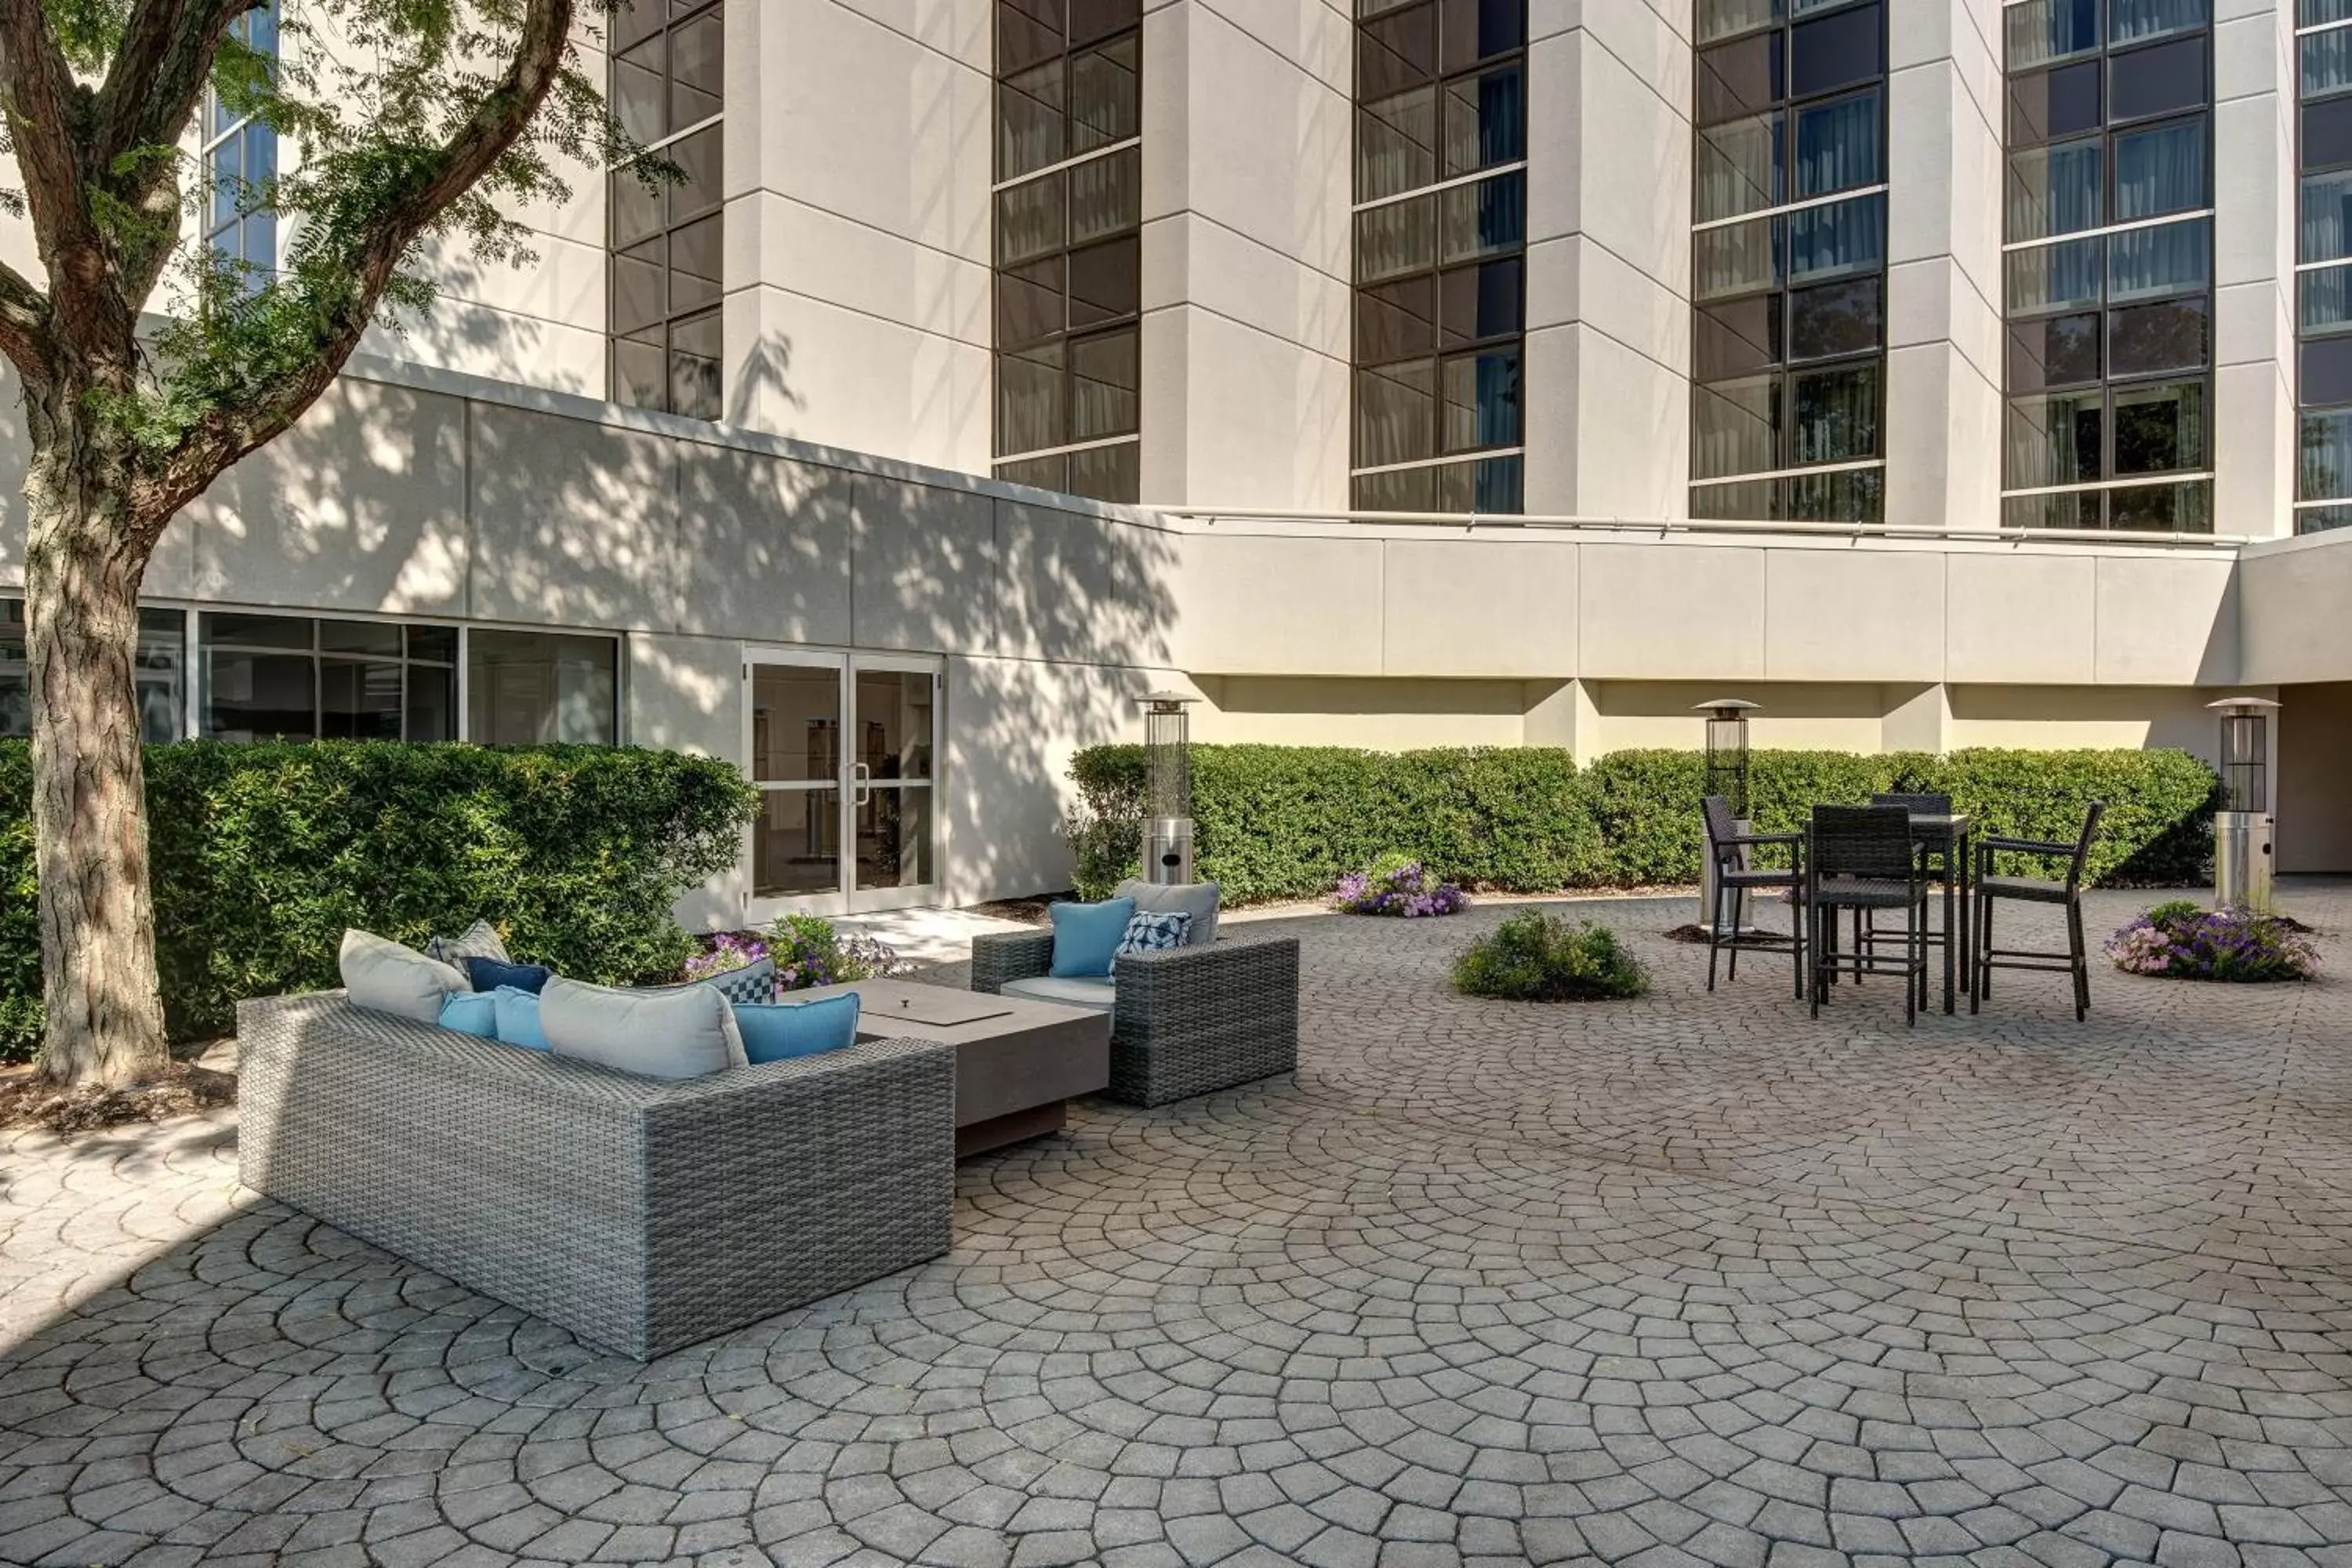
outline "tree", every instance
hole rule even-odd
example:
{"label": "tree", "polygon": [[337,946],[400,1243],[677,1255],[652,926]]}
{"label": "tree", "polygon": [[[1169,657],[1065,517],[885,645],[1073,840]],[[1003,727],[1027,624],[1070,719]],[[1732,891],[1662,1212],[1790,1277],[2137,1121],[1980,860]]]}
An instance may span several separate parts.
{"label": "tree", "polygon": [[[634,150],[583,71],[572,35],[581,5],[604,13],[628,0],[289,0],[284,59],[246,42],[236,23],[271,0],[0,0],[0,121],[22,183],[8,201],[31,222],[46,287],[0,266],[0,348],[18,374],[30,448],[26,595],[33,706],[34,819],[44,967],[45,1069],[53,1079],[128,1081],[166,1062],[148,876],[139,718],[133,687],[139,586],[169,521],[235,461],[281,434],[328,388],[373,321],[429,308],[433,287],[421,264],[428,243],[467,243],[486,260],[528,260],[513,206],[564,194],[562,163],[610,164]],[[181,235],[195,203],[219,198],[181,143],[209,89],[231,112],[249,113],[299,150],[286,171],[227,193],[244,210],[276,213],[290,236],[275,271],[239,264]]]}

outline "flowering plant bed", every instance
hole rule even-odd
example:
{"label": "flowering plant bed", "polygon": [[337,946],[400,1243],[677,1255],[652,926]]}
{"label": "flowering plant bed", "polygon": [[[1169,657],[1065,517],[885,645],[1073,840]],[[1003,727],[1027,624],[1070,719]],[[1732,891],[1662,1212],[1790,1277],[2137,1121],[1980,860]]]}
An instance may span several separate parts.
{"label": "flowering plant bed", "polygon": [[1388,855],[1367,870],[1348,873],[1340,879],[1333,894],[1333,906],[1343,912],[1401,918],[1422,918],[1456,914],[1468,907],[1468,900],[1457,884],[1432,879],[1419,859]]}
{"label": "flowering plant bed", "polygon": [[2105,951],[2121,971],[2138,974],[2226,983],[2260,983],[2309,979],[2320,964],[2317,949],[2293,921],[2239,908],[2208,910],[2189,900],[2177,900],[2156,907],[2118,931],[2105,942]]}
{"label": "flowering plant bed", "polygon": [[774,960],[780,993],[903,974],[909,968],[888,944],[870,936],[841,934],[829,920],[815,916],[786,915],[761,932],[730,931],[716,933],[685,966],[685,978],[690,982],[745,968],[763,959]]}
{"label": "flowering plant bed", "polygon": [[1490,936],[1474,944],[1455,960],[1452,977],[1456,990],[1465,994],[1501,999],[1551,1003],[1639,997],[1648,992],[1650,975],[1610,928],[1590,921],[1572,922],[1559,916],[1532,910],[1506,920]]}

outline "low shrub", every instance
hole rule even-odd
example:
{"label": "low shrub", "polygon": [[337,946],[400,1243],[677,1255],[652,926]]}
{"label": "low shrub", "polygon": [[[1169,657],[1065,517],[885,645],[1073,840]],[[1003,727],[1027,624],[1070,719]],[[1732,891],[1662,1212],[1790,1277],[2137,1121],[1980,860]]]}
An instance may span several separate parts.
{"label": "low shrub", "polygon": [[[1334,748],[1195,745],[1192,754],[1196,868],[1236,903],[1323,896],[1342,877],[1390,851],[1419,861],[1428,876],[1468,889],[1521,892],[1691,884],[1700,874],[1704,757],[1694,752],[1640,750],[1609,753],[1580,770],[1567,752],[1554,748],[1459,749],[1387,753]],[[2201,879],[2209,860],[2216,778],[2208,765],[2181,751],[2033,751],[1979,749],[1945,755],[1759,750],[1751,760],[1751,816],[1765,832],[1798,828],[1815,802],[1865,803],[1874,793],[1945,792],[1988,833],[2071,842],[2091,800],[2107,804],[2087,871],[2098,885],[2175,885]],[[1072,767],[1083,803],[1068,825],[1082,896],[1098,899],[1138,862],[1145,760],[1139,745],[1081,750]]]}
{"label": "low shrub", "polygon": [[1452,978],[1457,992],[1475,996],[1549,1003],[1637,997],[1648,992],[1648,973],[1609,928],[1590,921],[1572,922],[1556,915],[1532,911],[1507,919],[1491,935],[1474,944],[1455,959]]}
{"label": "low shrub", "polygon": [[2132,973],[2220,983],[2263,983],[2310,979],[2321,963],[2316,947],[2299,931],[2281,920],[2236,907],[2210,911],[2186,900],[2158,905],[2113,934],[2104,949],[2118,968]]}
{"label": "low shrub", "polygon": [[[148,748],[144,763],[159,966],[168,1030],[176,1040],[227,1033],[237,999],[336,985],[341,933],[354,925],[414,945],[485,917],[500,929],[512,953],[584,980],[617,984],[675,978],[697,945],[673,917],[678,897],[733,865],[757,799],[736,768],[725,762],[641,749],[580,746],[522,748],[351,742],[236,744],[192,741]],[[27,1058],[40,1040],[40,969],[26,744],[0,742],[0,1058]]]}
{"label": "low shrub", "polygon": [[1467,900],[1458,884],[1431,878],[1419,860],[1394,854],[1381,858],[1367,869],[1342,876],[1333,895],[1334,907],[1343,912],[1398,918],[1424,918],[1456,914],[1467,908]]}

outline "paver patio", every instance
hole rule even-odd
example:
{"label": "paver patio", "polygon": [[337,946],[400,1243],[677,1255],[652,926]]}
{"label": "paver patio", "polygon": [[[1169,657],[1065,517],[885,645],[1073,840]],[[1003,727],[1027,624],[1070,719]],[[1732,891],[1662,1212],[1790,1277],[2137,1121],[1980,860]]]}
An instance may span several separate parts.
{"label": "paver patio", "polygon": [[[1769,957],[1710,996],[1703,952],[1656,940],[1684,903],[1585,905],[1640,941],[1662,984],[1643,1003],[1542,1009],[1453,997],[1445,960],[1500,910],[1441,922],[1304,919],[1306,1016],[1299,1079],[1145,1113],[1089,1105],[1068,1135],[965,1164],[952,1257],[641,1368],[236,1190],[231,1118],[5,1147],[0,1318],[0,1562],[472,1564],[599,1562],[1423,1565],[1569,1559],[1794,1567],[1874,1556],[2021,1563],[2352,1564],[2352,984],[2233,989],[2095,974],[2092,1023],[2073,1023],[2061,976],[2000,975],[1991,1011],[1904,1027],[1895,985],[1874,983],[1811,1023]],[[2298,888],[2287,907],[2331,931],[2352,919],[2352,886]],[[2148,900],[2094,894],[2095,935]]]}

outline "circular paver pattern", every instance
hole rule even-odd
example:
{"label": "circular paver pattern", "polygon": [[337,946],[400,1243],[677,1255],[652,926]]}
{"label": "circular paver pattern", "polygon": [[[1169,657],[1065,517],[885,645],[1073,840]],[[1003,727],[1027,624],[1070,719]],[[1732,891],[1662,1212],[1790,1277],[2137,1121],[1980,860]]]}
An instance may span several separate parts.
{"label": "circular paver pattern", "polygon": [[[1236,941],[1279,929],[1305,943],[1303,1061],[1298,1077],[1149,1112],[1088,1103],[1066,1133],[964,1164],[950,1256],[641,1367],[236,1188],[231,1116],[66,1141],[19,1135],[0,1167],[0,1562],[72,1564],[937,1563],[957,1568],[1293,1562],[1342,1568],[1578,1561],[1795,1568],[1873,1558],[2032,1564],[2352,1564],[2352,984],[2210,988],[2095,973],[2093,1019],[2077,1026],[2056,977],[2002,975],[1986,1013],[1904,1025],[1893,983],[1849,989],[1815,1022],[1769,957],[1708,994],[1703,952],[1657,939],[1681,905],[1615,900],[1580,908],[1630,935],[1660,983],[1641,1003],[1537,1009],[1452,996],[1446,960],[1504,910],[1435,923],[1322,918],[1235,927]],[[2296,912],[2331,930],[2352,913],[2352,888],[2297,890]],[[2142,900],[2098,894],[2092,926],[2111,929]]]}

